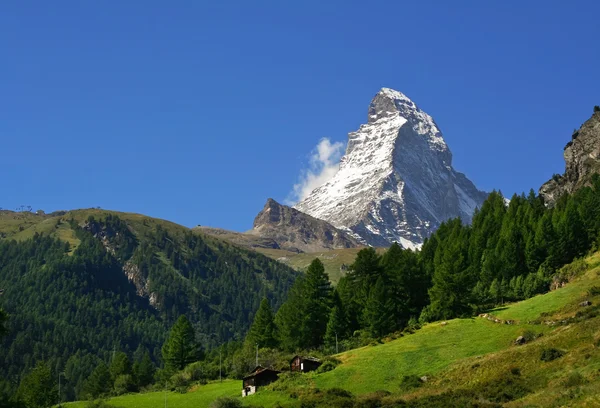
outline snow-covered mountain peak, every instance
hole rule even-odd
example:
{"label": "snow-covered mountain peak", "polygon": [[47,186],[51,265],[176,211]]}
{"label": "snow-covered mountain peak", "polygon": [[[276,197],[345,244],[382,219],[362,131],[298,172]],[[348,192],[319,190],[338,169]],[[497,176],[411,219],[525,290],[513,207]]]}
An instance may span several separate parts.
{"label": "snow-covered mountain peak", "polygon": [[485,198],[486,194],[477,190],[465,176],[452,168],[452,156],[435,121],[404,94],[389,88],[382,88],[374,97],[369,106],[367,123],[360,126],[357,131],[349,133],[346,153],[340,163],[339,171],[330,181],[316,189],[305,199],[295,206],[298,210],[327,221],[340,229],[348,229],[371,245],[384,246],[394,241],[402,243],[406,247],[415,247],[443,221],[455,217],[461,217],[466,222],[470,222],[473,211]]}

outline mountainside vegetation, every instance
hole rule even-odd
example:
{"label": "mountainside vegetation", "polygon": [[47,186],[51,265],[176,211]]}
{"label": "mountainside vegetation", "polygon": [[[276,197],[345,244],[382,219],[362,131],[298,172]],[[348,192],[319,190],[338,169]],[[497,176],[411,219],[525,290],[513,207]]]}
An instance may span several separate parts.
{"label": "mountainside vegetation", "polygon": [[[595,306],[576,314],[561,309],[573,299],[579,277],[585,273],[587,284],[596,278],[587,272],[591,264],[581,259],[600,247],[600,176],[595,175],[590,186],[563,196],[550,208],[539,195],[514,195],[508,203],[499,192],[491,193],[468,225],[457,219],[446,222],[425,241],[420,251],[404,250],[396,243],[384,252],[363,247],[334,287],[321,259],[314,259],[302,275],[281,263],[223,241],[168,223],[141,216],[92,210],[42,216],[36,224],[28,214],[25,229],[7,221],[0,247],[0,288],[4,289],[1,306],[9,314],[1,351],[4,392],[16,393],[17,400],[34,407],[38,400],[24,391],[32,377],[49,372],[65,373],[61,400],[95,398],[166,387],[179,392],[187,392],[190,386],[219,378],[241,378],[258,364],[285,370],[292,353],[308,353],[327,359],[311,386],[331,390],[323,393],[298,391],[307,387],[303,380],[284,377],[268,396],[302,395],[309,407],[358,402],[356,394],[384,391],[375,399],[393,401],[392,406],[403,406],[406,394],[418,406],[467,405],[480,399],[487,402],[481,406],[496,406],[529,396],[540,384],[527,384],[516,374],[486,377],[485,385],[459,384],[465,392],[422,393],[422,375],[439,373],[461,359],[502,350],[519,335],[529,342],[549,333],[548,325],[539,325],[540,314],[560,311],[573,324],[596,317]],[[370,361],[379,361],[387,347],[372,348],[386,339],[399,339],[392,343],[412,350],[400,364],[391,354],[363,379],[363,365],[352,368],[352,351],[331,359],[327,356],[345,350],[357,350],[367,368]],[[566,355],[560,346],[541,349],[541,360],[549,363]],[[591,286],[586,295],[595,302],[600,290]],[[397,392],[392,386],[404,390],[401,399],[384,394]],[[531,300],[504,309],[505,304],[526,299]],[[485,391],[497,380],[497,394]],[[488,319],[467,320],[483,312]],[[50,380],[44,388],[54,394]],[[428,332],[442,337],[436,343]],[[435,354],[423,355],[434,346]]]}
{"label": "mountainside vegetation", "polygon": [[[329,371],[304,374],[283,373],[277,382],[246,398],[240,398],[241,381],[212,382],[206,385],[192,385],[186,393],[170,391],[166,395],[169,405],[208,407],[215,401],[234,401],[231,406],[296,407],[535,407],[597,406],[600,402],[597,391],[600,386],[600,336],[600,252],[566,266],[563,271],[570,271],[569,282],[555,290],[526,300],[507,304],[474,318],[461,318],[426,324],[418,330],[409,330],[382,339],[369,345],[334,355],[338,365]],[[165,392],[126,395],[108,400],[108,404],[118,407],[146,408],[164,404]],[[274,353],[267,355],[264,349],[260,354],[261,363],[267,363]],[[73,403],[72,408],[83,408],[86,402]],[[290,352],[281,359],[293,356]]]}
{"label": "mountainside vegetation", "polygon": [[[118,352],[126,353],[132,365],[152,362],[153,366],[163,366],[161,349],[174,322],[182,316],[187,315],[199,348],[209,349],[226,341],[243,338],[262,299],[269,298],[275,308],[282,304],[298,273],[288,267],[257,253],[240,249],[222,241],[198,235],[178,225],[138,215],[97,210],[80,210],[56,215],[23,214],[3,211],[0,218],[0,229],[6,238],[0,240],[0,306],[8,316],[5,323],[7,334],[0,341],[0,373],[3,391],[13,393],[29,371],[42,362],[50,367],[53,373],[64,372],[61,394],[63,400],[87,397],[86,381],[99,366],[111,364]],[[149,380],[136,378],[125,388],[134,389]]]}

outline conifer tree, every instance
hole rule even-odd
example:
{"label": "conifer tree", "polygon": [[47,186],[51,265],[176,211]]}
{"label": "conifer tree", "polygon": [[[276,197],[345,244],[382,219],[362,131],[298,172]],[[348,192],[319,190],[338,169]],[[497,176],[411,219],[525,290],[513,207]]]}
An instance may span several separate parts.
{"label": "conifer tree", "polygon": [[306,273],[301,291],[303,300],[301,308],[298,312],[302,314],[302,323],[301,327],[302,339],[302,346],[305,348],[316,348],[322,344],[325,333],[331,306],[331,286],[328,275],[325,273],[324,266],[317,257],[309,266]]}
{"label": "conifer tree", "polygon": [[496,303],[500,303],[503,296],[501,285],[497,278],[495,278],[492,282],[490,286],[489,291],[490,296],[493,300]]}
{"label": "conifer tree", "polygon": [[194,330],[188,319],[183,314],[173,326],[167,339],[162,348],[162,355],[167,369],[176,370],[181,370],[191,363],[197,360],[199,356],[199,349]]}
{"label": "conifer tree", "polygon": [[127,355],[123,352],[117,352],[112,359],[109,370],[114,381],[118,376],[127,374],[131,374],[131,363]]}
{"label": "conifer tree", "polygon": [[395,329],[393,319],[394,305],[390,297],[383,277],[379,277],[376,283],[371,289],[363,313],[364,327],[371,336],[376,337],[380,337],[391,332]]}
{"label": "conifer tree", "polygon": [[330,312],[324,340],[326,346],[331,347],[335,347],[336,341],[346,338],[348,334],[348,324],[343,303],[336,289],[333,294],[333,305]]}
{"label": "conifer tree", "polygon": [[259,308],[255,316],[246,338],[246,342],[251,345],[259,344],[259,347],[272,348],[276,347],[277,343],[275,333],[275,326],[273,313],[268,299],[263,298]]}
{"label": "conifer tree", "polygon": [[559,241],[562,252],[561,263],[564,264],[571,262],[575,258],[583,255],[587,249],[587,232],[583,223],[574,199],[570,196],[565,209],[558,225],[558,233]]}
{"label": "conifer tree", "polygon": [[133,366],[133,374],[137,384],[140,387],[144,387],[152,383],[154,379],[155,370],[155,366],[150,357],[149,353],[146,351],[141,359],[141,360],[135,362]]}
{"label": "conifer tree", "polygon": [[348,278],[351,282],[355,297],[358,304],[364,306],[367,299],[370,287],[374,285],[383,272],[383,269],[380,265],[380,258],[375,249],[370,247],[359,251],[354,262],[350,267],[348,274]]}
{"label": "conifer tree", "polygon": [[85,392],[88,396],[92,398],[96,398],[107,395],[111,390],[113,385],[109,369],[107,365],[103,362],[101,362],[94,370],[91,374],[86,381],[84,385]]}

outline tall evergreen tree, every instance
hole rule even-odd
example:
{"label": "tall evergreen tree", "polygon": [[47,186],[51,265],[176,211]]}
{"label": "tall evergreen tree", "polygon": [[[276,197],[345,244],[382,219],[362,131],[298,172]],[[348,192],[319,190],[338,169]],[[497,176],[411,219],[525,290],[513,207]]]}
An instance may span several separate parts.
{"label": "tall evergreen tree", "polygon": [[475,285],[476,281],[469,273],[466,255],[468,231],[462,227],[460,220],[454,220],[449,222],[452,233],[445,242],[442,250],[436,251],[435,264],[435,272],[433,278],[433,285],[429,291],[431,302],[429,306],[423,311],[422,318],[427,321],[467,315],[473,311],[470,305],[471,288]]}
{"label": "tall evergreen tree", "polygon": [[393,316],[394,312],[394,305],[387,289],[383,277],[379,277],[376,283],[371,289],[363,313],[364,327],[371,336],[376,337],[380,337],[391,332],[395,329]]}
{"label": "tall evergreen tree", "polygon": [[588,248],[587,232],[582,220],[574,198],[569,197],[565,210],[558,223],[558,236],[562,254],[561,263],[565,264],[572,261],[575,258],[583,255]]}
{"label": "tall evergreen tree", "polygon": [[133,366],[133,374],[137,384],[139,387],[143,387],[147,386],[152,383],[154,379],[155,369],[154,363],[152,361],[148,352],[146,351],[143,356],[140,360],[135,362]]}
{"label": "tall evergreen tree", "polygon": [[195,361],[199,358],[199,348],[192,325],[186,317],[182,314],[171,329],[169,336],[162,348],[162,355],[167,369],[177,370],[181,370],[191,363]]}
{"label": "tall evergreen tree", "polygon": [[303,281],[302,292],[303,303],[301,308],[298,312],[302,313],[302,321],[301,330],[304,348],[316,348],[322,344],[325,333],[331,306],[331,286],[328,275],[325,272],[324,266],[318,258],[311,262],[307,270],[305,277]]}
{"label": "tall evergreen tree", "polygon": [[85,394],[92,398],[96,398],[100,397],[105,396],[111,391],[113,384],[108,366],[104,362],[100,362],[100,363],[94,370],[91,374],[86,381],[84,385]]}
{"label": "tall evergreen tree", "polygon": [[325,345],[331,348],[335,347],[336,341],[346,338],[348,334],[348,323],[345,311],[344,306],[337,290],[334,289],[332,307],[329,316],[324,341],[325,341]]}
{"label": "tall evergreen tree", "polygon": [[246,337],[246,342],[251,345],[259,344],[259,347],[273,348],[277,346],[277,343],[275,333],[275,326],[273,313],[268,299],[263,298],[259,308],[254,318],[254,320]]}
{"label": "tall evergreen tree", "polygon": [[118,352],[114,354],[114,355],[111,361],[109,368],[113,380],[117,378],[118,376],[122,375],[131,374],[131,363],[126,353],[122,352]]}
{"label": "tall evergreen tree", "polygon": [[374,285],[383,272],[383,269],[380,264],[380,257],[374,248],[370,247],[359,251],[354,262],[350,267],[347,275],[350,282],[351,282],[355,297],[359,305],[364,305],[367,299],[370,287]]}

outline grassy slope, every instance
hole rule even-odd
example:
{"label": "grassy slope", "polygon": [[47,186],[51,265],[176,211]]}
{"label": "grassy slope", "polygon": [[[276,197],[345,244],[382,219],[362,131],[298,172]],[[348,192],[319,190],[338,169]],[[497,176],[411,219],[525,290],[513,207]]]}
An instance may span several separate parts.
{"label": "grassy slope", "polygon": [[[319,388],[342,387],[358,395],[384,389],[400,394],[399,382],[405,374],[427,375],[430,379],[424,386],[402,397],[408,399],[458,389],[472,387],[484,381],[491,381],[517,367],[532,392],[521,399],[507,404],[512,407],[553,406],[600,406],[600,316],[578,323],[554,326],[524,323],[546,313],[545,319],[564,319],[583,309],[577,305],[586,298],[600,305],[600,296],[590,297],[586,292],[593,286],[600,286],[600,252],[587,260],[591,266],[587,273],[564,288],[507,306],[493,313],[505,319],[514,319],[522,323],[513,325],[499,324],[480,318],[450,320],[444,324],[440,322],[427,325],[413,334],[376,346],[370,346],[342,353],[338,356],[343,363],[334,370],[323,374],[308,374],[303,377],[305,385]],[[178,406],[206,407],[218,396],[238,396],[241,386],[240,381],[228,381],[221,384],[215,383],[200,387],[188,394],[173,396]],[[114,398],[110,402],[125,408],[150,408],[164,403],[163,392]],[[278,391],[262,390],[256,395],[243,399],[244,403],[272,408],[277,402],[291,402],[287,394]],[[540,362],[541,350],[550,346],[566,351],[565,357],[549,363]],[[523,346],[513,346],[513,340],[527,329],[543,336]]]}
{"label": "grassy slope", "polygon": [[[281,250],[256,249],[264,254],[280,261],[297,270],[304,271],[315,258],[319,258],[323,263],[332,283],[337,283],[342,276],[346,273],[340,269],[342,265],[349,265],[353,263],[357,253],[363,248],[346,248],[310,253],[291,253],[283,254],[279,252]],[[377,248],[380,254],[386,250],[382,248]]]}

